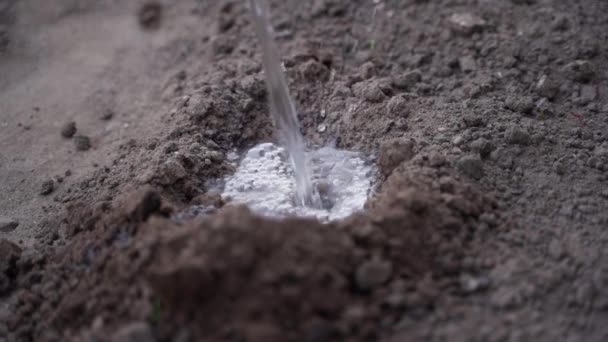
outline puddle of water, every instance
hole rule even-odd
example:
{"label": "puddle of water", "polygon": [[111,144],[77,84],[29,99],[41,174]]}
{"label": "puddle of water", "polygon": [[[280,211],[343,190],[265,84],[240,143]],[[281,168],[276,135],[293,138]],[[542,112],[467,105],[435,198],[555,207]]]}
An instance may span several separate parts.
{"label": "puddle of water", "polygon": [[375,167],[364,159],[359,153],[339,150],[327,147],[305,153],[306,160],[310,166],[313,185],[320,195],[321,205],[317,207],[304,206],[298,201],[296,180],[293,168],[285,149],[271,143],[263,143],[251,148],[240,162],[235,174],[224,178],[225,184],[222,197],[227,201],[245,204],[258,214],[273,217],[299,216],[304,217],[314,217],[325,222],[344,218],[353,213],[362,209],[372,189],[375,173]]}

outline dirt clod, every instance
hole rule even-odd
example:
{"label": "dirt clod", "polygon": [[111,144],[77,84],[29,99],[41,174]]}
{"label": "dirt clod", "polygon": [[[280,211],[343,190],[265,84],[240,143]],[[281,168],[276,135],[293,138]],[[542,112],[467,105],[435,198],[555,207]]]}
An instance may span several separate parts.
{"label": "dirt clod", "polygon": [[62,126],[61,130],[61,134],[64,138],[68,138],[68,139],[73,137],[77,130],[76,124],[74,121],[70,121],[68,122]]}
{"label": "dirt clod", "polygon": [[133,221],[138,222],[146,221],[153,213],[158,213],[161,208],[161,198],[157,192],[150,188],[144,188],[135,194],[127,198],[124,205],[125,211]]}
{"label": "dirt clod", "polygon": [[147,2],[141,6],[138,12],[138,21],[141,26],[146,29],[156,29],[160,28],[162,17],[162,6],[160,2],[155,1]]}
{"label": "dirt clod", "polygon": [[74,136],[74,143],[77,151],[86,151],[90,149],[91,147],[90,139],[89,137],[84,135],[79,134]]}
{"label": "dirt clod", "polygon": [[475,71],[477,68],[477,64],[475,60],[472,56],[464,56],[458,59],[460,69],[464,72],[469,73]]}
{"label": "dirt clod", "polygon": [[459,170],[466,175],[474,179],[480,179],[484,176],[483,163],[479,156],[480,155],[468,155],[462,157],[457,161],[456,165]]}
{"label": "dirt clod", "polygon": [[531,144],[532,140],[530,134],[525,130],[520,127],[516,126],[512,126],[507,130],[506,135],[506,140],[509,144],[526,145]]}
{"label": "dirt clod", "polygon": [[21,248],[6,239],[0,239],[0,295],[4,295],[11,289],[14,284],[14,281],[17,275],[17,261],[19,260],[21,253]]}
{"label": "dirt clod", "polygon": [[370,81],[360,82],[353,85],[353,92],[361,98],[373,103],[381,102],[386,99],[386,96],[381,89],[380,85],[378,81],[372,81],[374,80]]}
{"label": "dirt clod", "polygon": [[536,92],[540,95],[549,99],[553,99],[557,95],[559,91],[559,85],[555,79],[546,75],[541,76],[541,77],[536,85]]}
{"label": "dirt clod", "polygon": [[114,112],[110,109],[107,109],[103,110],[101,115],[100,118],[101,120],[106,121],[111,120],[114,116]]}
{"label": "dirt clod", "polygon": [[479,17],[470,13],[454,13],[449,17],[449,21],[454,31],[461,34],[468,35],[472,34],[474,32],[481,31],[486,25],[486,21]]}
{"label": "dirt clod", "polygon": [[527,115],[532,113],[534,109],[535,105],[533,99],[528,96],[511,96],[506,101],[506,107],[516,112]]}
{"label": "dirt clod", "polygon": [[495,145],[490,141],[484,138],[480,138],[470,143],[470,146],[473,151],[478,152],[482,159],[483,158],[487,158],[495,148]]}
{"label": "dirt clod", "polygon": [[39,193],[41,195],[47,195],[51,194],[54,190],[55,186],[54,180],[53,179],[49,179],[42,182]]}
{"label": "dirt clod", "polygon": [[112,337],[112,342],[152,342],[156,341],[153,334],[152,330],[148,323],[144,322],[135,322],[126,325],[120,328]]}
{"label": "dirt clod", "polygon": [[380,154],[378,158],[378,165],[382,174],[387,176],[400,164],[413,158],[415,153],[414,151],[415,145],[414,141],[405,139],[396,139],[385,142],[380,148]]}
{"label": "dirt clod", "polygon": [[565,76],[575,81],[585,83],[590,81],[594,78],[595,74],[595,68],[591,62],[584,60],[578,60],[568,64],[563,67],[562,71],[564,72]]}
{"label": "dirt clod", "polygon": [[355,276],[357,285],[358,288],[362,290],[370,290],[387,282],[391,276],[392,270],[392,266],[390,262],[377,259],[373,259],[363,263],[357,268]]}
{"label": "dirt clod", "polygon": [[14,230],[18,227],[19,223],[20,222],[16,220],[9,217],[0,216],[0,232],[6,233],[10,232]]}
{"label": "dirt clod", "polygon": [[413,88],[417,83],[421,81],[422,77],[421,72],[417,70],[413,70],[402,74],[401,75],[393,76],[392,81],[392,85],[398,89],[407,90]]}
{"label": "dirt clod", "polygon": [[387,115],[390,117],[398,117],[407,118],[410,113],[410,109],[407,100],[401,96],[398,95],[393,97],[387,102],[386,107]]}

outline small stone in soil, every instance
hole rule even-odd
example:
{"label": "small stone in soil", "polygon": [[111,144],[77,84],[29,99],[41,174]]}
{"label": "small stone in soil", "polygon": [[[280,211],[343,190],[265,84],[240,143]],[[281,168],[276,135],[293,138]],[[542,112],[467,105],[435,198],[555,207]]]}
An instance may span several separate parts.
{"label": "small stone in soil", "polygon": [[484,176],[483,163],[478,155],[469,155],[465,156],[458,160],[457,164],[457,168],[463,173],[468,176],[474,179],[480,179]]}
{"label": "small stone in soil", "polygon": [[19,223],[18,221],[8,217],[4,217],[0,216],[0,232],[6,233],[10,232],[14,230],[18,227]]}
{"label": "small stone in soil", "polygon": [[70,121],[68,122],[62,126],[61,131],[61,135],[65,138],[72,138],[76,132],[77,131],[76,124],[74,121]]}
{"label": "small stone in soil", "polygon": [[463,275],[460,279],[461,287],[464,292],[468,294],[474,293],[480,291],[487,289],[490,285],[490,279],[484,276],[479,277],[475,277],[468,275]]}
{"label": "small stone in soil", "polygon": [[90,138],[84,135],[77,135],[75,136],[74,137],[74,142],[77,150],[80,151],[85,151],[89,150],[91,146],[90,143]]}
{"label": "small stone in soil", "polygon": [[44,181],[41,186],[40,195],[47,195],[53,192],[54,188],[54,181],[51,179]]}

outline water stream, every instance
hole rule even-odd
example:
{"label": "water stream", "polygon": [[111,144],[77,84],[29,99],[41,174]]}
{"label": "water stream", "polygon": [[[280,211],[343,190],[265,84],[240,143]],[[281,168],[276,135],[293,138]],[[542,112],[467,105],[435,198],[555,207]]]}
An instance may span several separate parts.
{"label": "water stream", "polygon": [[[273,31],[269,21],[269,10],[266,0],[249,0],[263,57],[263,64],[268,90],[269,105],[275,125],[280,144],[262,143],[249,149],[242,158],[234,158],[235,173],[224,178],[222,196],[224,201],[245,204],[256,213],[271,217],[301,216],[314,217],[324,222],[338,220],[362,209],[373,186],[375,167],[372,163],[357,152],[343,151],[328,147],[307,151],[300,129],[296,110],[288,90],[279,52],[274,41]],[[206,208],[194,208],[194,213],[205,212]],[[189,211],[186,216],[193,214]]]}
{"label": "water stream", "polygon": [[296,199],[298,205],[318,208],[322,206],[321,199],[316,188],[312,185],[312,178],[306,158],[304,140],[301,134],[296,110],[288,89],[279,52],[274,40],[274,35],[270,20],[269,6],[265,0],[249,0],[255,28],[263,55],[263,64],[268,90],[270,108],[274,121],[280,143],[284,146],[291,162],[296,182]]}
{"label": "water stream", "polygon": [[[274,41],[273,31],[269,21],[269,8],[265,0],[249,0],[251,10],[263,57],[263,64],[268,90],[269,105],[276,128],[279,144],[264,142],[252,147],[241,156],[235,151],[228,153],[227,159],[234,164],[235,170],[234,174],[228,175],[218,182],[221,186],[221,197],[226,202],[245,204],[254,212],[269,217],[279,218],[291,216],[310,217],[326,222],[342,219],[363,209],[368,197],[372,190],[377,169],[370,159],[357,152],[339,150],[328,146],[307,151],[300,129],[296,110],[288,90],[279,52]],[[192,206],[174,215],[172,219],[178,222],[183,222],[198,216],[212,214],[216,208],[205,206]]]}

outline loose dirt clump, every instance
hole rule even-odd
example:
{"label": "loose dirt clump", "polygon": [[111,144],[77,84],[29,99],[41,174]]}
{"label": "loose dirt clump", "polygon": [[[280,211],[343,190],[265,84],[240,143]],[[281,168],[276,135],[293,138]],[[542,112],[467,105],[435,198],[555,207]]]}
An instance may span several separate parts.
{"label": "loose dirt clump", "polygon": [[26,334],[40,338],[48,328],[105,336],[111,327],[120,326],[124,320],[148,320],[156,334],[169,337],[183,326],[195,340],[209,340],[243,338],[255,340],[258,329],[272,331],[273,340],[301,340],[318,333],[319,325],[334,339],[352,338],[359,340],[382,337],[376,322],[381,317],[397,322],[406,311],[421,314],[433,308],[438,291],[450,289],[450,279],[460,273],[462,257],[470,252],[465,246],[476,238],[472,224],[481,214],[493,212],[492,202],[458,184],[445,194],[431,188],[433,171],[428,170],[428,175],[415,175],[404,166],[388,179],[385,192],[372,201],[367,214],[356,216],[344,222],[325,225],[304,219],[272,220],[254,216],[245,207],[227,206],[217,214],[189,221],[180,226],[167,218],[172,208],[150,189],[111,204],[89,210],[86,206],[71,209],[70,226],[79,226],[80,233],[65,251],[48,262],[56,266],[36,267],[27,274],[38,274],[37,283],[45,284],[66,276],[53,290],[55,300],[42,301],[43,287],[29,285],[20,297],[30,298],[18,303],[12,325],[19,325],[35,311],[36,322]]}
{"label": "loose dirt clump", "polygon": [[0,239],[0,294],[5,295],[11,290],[14,285],[15,279],[17,275],[17,262],[22,252],[20,248],[11,242],[5,239]]}
{"label": "loose dirt clump", "polygon": [[61,129],[61,136],[68,139],[73,137],[76,134],[77,130],[76,124],[74,121],[70,121],[63,125]]}
{"label": "loose dirt clump", "polygon": [[163,8],[160,2],[154,1],[144,3],[139,10],[138,15],[139,24],[144,28],[147,29],[155,30],[160,28],[162,17],[162,10]]}

